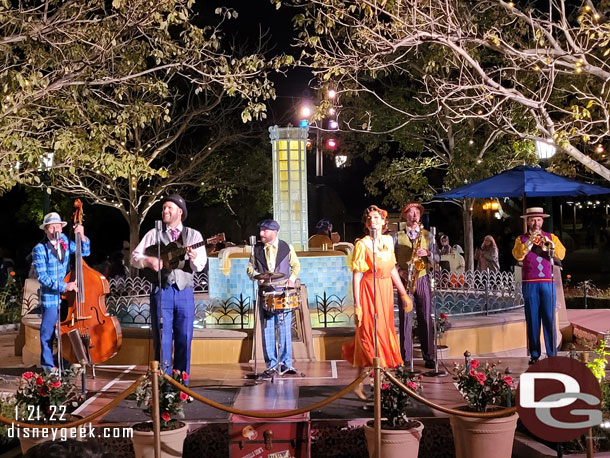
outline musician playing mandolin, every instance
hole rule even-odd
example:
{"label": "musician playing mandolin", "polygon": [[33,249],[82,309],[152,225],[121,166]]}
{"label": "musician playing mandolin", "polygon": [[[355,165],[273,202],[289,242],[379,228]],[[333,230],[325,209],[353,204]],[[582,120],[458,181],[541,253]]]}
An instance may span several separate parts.
{"label": "musician playing mandolin", "polygon": [[[53,340],[54,340],[61,294],[67,291],[77,291],[76,282],[64,282],[69,266],[69,258],[71,254],[76,252],[76,243],[70,240],[61,232],[67,223],[62,220],[58,213],[52,212],[44,216],[43,222],[39,227],[46,233],[46,239],[37,244],[33,249],[32,254],[33,264],[41,290],[42,319],[40,329],[41,359],[41,365],[46,371],[54,368],[53,351]],[[87,257],[90,253],[90,240],[84,236],[84,228],[80,224],[75,226],[74,233],[81,233],[82,243],[82,255]]]}
{"label": "musician playing mandolin", "polygon": [[[421,218],[424,212],[424,207],[420,203],[410,202],[405,205],[401,212],[401,217],[406,223],[406,230],[399,231],[394,237],[395,250],[399,275],[407,284],[408,293],[413,296],[417,319],[417,331],[426,368],[435,368],[435,350],[434,329],[432,318],[431,291],[430,280],[428,275],[432,253],[429,249],[430,245],[430,233],[421,226]],[[405,364],[413,358],[412,352],[411,315],[404,312],[403,308],[399,306],[399,324],[401,352]],[[413,278],[408,277],[411,269]],[[414,269],[414,264],[422,269]]]}
{"label": "musician playing mandolin", "polygon": [[[168,253],[159,260],[156,256],[157,232],[154,228],[147,232],[131,255],[131,264],[138,269],[149,268],[156,272],[161,271],[162,288],[156,285],[150,296],[150,306],[155,358],[160,361],[162,349],[162,364],[168,374],[171,361],[173,369],[190,372],[191,342],[193,335],[194,307],[193,272],[202,272],[207,262],[207,258],[202,236],[199,231],[182,225],[188,214],[185,200],[179,194],[173,194],[162,199],[162,220],[165,226],[160,235],[162,248],[176,246],[174,250]],[[161,317],[163,331],[161,337],[159,330],[161,326]],[[177,252],[178,256],[170,257],[172,252]],[[175,353],[172,359],[172,346]],[[197,248],[192,246],[198,244]]]}

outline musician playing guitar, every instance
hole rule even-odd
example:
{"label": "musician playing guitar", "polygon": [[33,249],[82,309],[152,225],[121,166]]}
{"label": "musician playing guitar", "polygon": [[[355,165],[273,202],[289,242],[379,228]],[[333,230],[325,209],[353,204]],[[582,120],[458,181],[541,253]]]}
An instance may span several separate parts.
{"label": "musician playing guitar", "polygon": [[[179,194],[172,194],[162,200],[162,219],[164,226],[160,236],[162,252],[161,262],[156,256],[157,232],[154,228],[147,232],[131,255],[131,264],[138,269],[149,268],[156,272],[161,271],[161,290],[157,284],[158,280],[154,280],[155,286],[150,296],[150,308],[155,358],[159,361],[162,353],[162,365],[169,374],[172,360],[172,346],[174,351],[172,368],[190,373],[191,342],[193,334],[194,306],[193,273],[202,271],[207,263],[205,243],[200,232],[182,225],[187,216],[187,208],[184,200]],[[160,326],[160,317],[162,321],[162,337],[159,332]],[[177,247],[167,251],[166,247]]]}

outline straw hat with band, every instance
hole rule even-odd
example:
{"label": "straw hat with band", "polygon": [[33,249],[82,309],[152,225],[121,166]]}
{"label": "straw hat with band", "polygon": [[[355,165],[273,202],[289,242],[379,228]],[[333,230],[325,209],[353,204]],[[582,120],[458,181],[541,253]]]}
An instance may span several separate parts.
{"label": "straw hat with band", "polygon": [[44,216],[43,221],[43,223],[38,227],[42,230],[46,230],[45,229],[47,225],[59,223],[59,225],[60,223],[62,228],[66,226],[68,224],[67,223],[63,221],[57,212],[51,212]]}
{"label": "straw hat with band", "polygon": [[550,216],[549,214],[544,213],[544,209],[541,207],[532,207],[526,209],[525,214],[520,217],[522,218],[537,217],[546,218]]}

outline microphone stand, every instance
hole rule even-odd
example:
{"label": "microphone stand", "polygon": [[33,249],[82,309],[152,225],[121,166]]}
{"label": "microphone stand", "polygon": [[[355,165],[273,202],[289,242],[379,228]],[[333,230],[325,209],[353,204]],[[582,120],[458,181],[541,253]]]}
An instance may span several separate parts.
{"label": "microphone stand", "polygon": [[442,377],[448,375],[445,370],[439,370],[439,365],[438,361],[439,357],[438,351],[440,335],[438,336],[436,319],[437,313],[435,299],[434,295],[436,288],[435,280],[436,270],[436,227],[430,226],[430,240],[429,247],[431,255],[431,271],[429,279],[430,283],[430,288],[431,314],[433,323],[434,341],[435,362],[435,366],[434,370],[424,373],[425,376],[430,377],[434,377],[438,376]]}
{"label": "microphone stand", "polygon": [[[58,378],[61,382],[63,369],[63,363],[61,337],[61,293],[58,287],[57,293],[58,299],[56,329],[57,348]],[[55,247],[58,254],[58,260],[63,263],[65,256],[69,253],[64,252],[62,258],[60,241],[61,237],[61,233],[57,230],[54,234],[54,238],[56,243]],[[59,263],[56,263],[56,270],[55,274],[58,285],[61,280],[59,270]]]}
{"label": "microphone stand", "polygon": [[161,236],[163,229],[163,224],[161,220],[156,220],[155,223],[157,246],[157,257],[158,265],[157,276],[159,296],[157,303],[156,317],[158,326],[159,355],[162,373],[166,371],[166,361],[164,360],[163,347],[163,327],[162,304],[162,280],[161,257]]}
{"label": "microphone stand", "polygon": [[552,315],[552,347],[556,353],[557,351],[556,321],[556,291],[554,270],[555,264],[554,259],[555,251],[555,247],[553,242],[551,241],[549,248],[550,261],[551,269],[551,293]]}
{"label": "microphone stand", "polygon": [[[259,318],[258,314],[261,313],[259,295],[256,287],[257,283],[256,279],[252,279],[253,316],[253,337],[252,339],[254,363],[254,373],[245,375],[245,378],[259,381],[263,375],[258,373],[257,363],[258,357],[258,352],[257,348],[258,344],[257,333],[257,328],[259,324]],[[256,236],[249,236],[249,244],[252,248],[251,256],[253,257],[253,252],[256,241]],[[262,334],[262,326],[260,331]]]}
{"label": "microphone stand", "polygon": [[378,357],[378,346],[377,323],[377,315],[376,276],[376,269],[375,244],[377,236],[377,231],[375,228],[371,228],[372,244],[372,257],[373,269],[372,267],[373,275],[373,302],[374,334],[374,343],[375,357]]}

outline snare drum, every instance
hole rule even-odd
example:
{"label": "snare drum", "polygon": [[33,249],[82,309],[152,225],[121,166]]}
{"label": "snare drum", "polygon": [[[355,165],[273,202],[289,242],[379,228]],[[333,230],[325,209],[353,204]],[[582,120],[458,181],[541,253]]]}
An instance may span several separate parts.
{"label": "snare drum", "polygon": [[264,299],[263,306],[266,311],[273,313],[287,312],[295,309],[299,306],[300,297],[298,289],[294,288],[285,288],[284,290],[280,291],[263,292]]}

